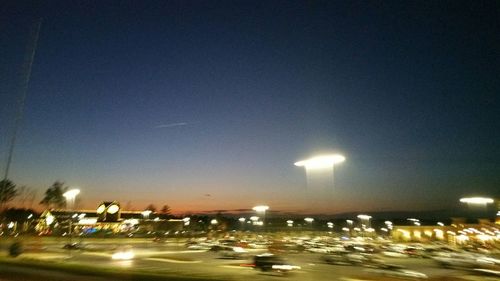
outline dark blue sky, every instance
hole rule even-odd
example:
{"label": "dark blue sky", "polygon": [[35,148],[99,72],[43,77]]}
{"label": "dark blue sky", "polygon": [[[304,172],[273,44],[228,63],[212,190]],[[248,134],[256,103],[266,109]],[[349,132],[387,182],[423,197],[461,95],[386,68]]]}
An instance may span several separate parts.
{"label": "dark blue sky", "polygon": [[[82,206],[92,209],[102,200],[130,201],[137,210],[150,203],[171,205],[174,211],[248,208],[260,203],[269,204],[272,209],[304,212],[329,211],[417,210],[456,207],[459,197],[471,194],[500,196],[499,15],[498,1],[245,1],[49,1],[37,4],[9,1],[1,8],[0,83],[1,97],[1,157],[5,160],[19,93],[20,71],[32,21],[42,16],[43,22],[26,103],[25,114],[14,157],[11,177],[16,183],[39,189],[39,195],[56,179],[81,188]],[[348,160],[335,169],[335,191],[327,196],[307,187],[304,171],[292,165],[295,161],[319,152],[342,152]],[[320,211],[314,203],[319,193],[327,202]]]}

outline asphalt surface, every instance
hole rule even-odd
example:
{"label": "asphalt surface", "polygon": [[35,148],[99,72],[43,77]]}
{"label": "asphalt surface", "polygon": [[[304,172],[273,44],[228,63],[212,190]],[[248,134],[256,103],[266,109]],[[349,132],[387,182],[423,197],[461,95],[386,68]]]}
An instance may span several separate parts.
{"label": "asphalt surface", "polygon": [[[228,259],[222,258],[220,253],[195,250],[190,250],[184,247],[182,243],[172,243],[164,244],[147,241],[131,243],[126,242],[134,251],[136,255],[134,259],[122,261],[111,259],[111,255],[126,243],[118,240],[107,242],[89,243],[86,250],[74,250],[70,251],[62,249],[63,240],[54,240],[49,242],[39,243],[28,243],[26,247],[27,251],[21,255],[19,259],[40,260],[49,263],[61,263],[90,266],[105,268],[114,268],[123,273],[132,272],[149,272],[169,276],[191,276],[199,278],[213,278],[221,280],[280,280],[284,276],[274,273],[261,272],[248,266],[251,262],[251,257],[265,250],[254,250],[245,257],[238,259]],[[378,273],[370,272],[370,268],[361,266],[343,265],[333,265],[322,262],[320,253],[297,253],[284,256],[290,263],[301,267],[301,269],[285,276],[287,280],[319,281],[328,280],[354,281],[361,280],[405,280],[388,276]],[[467,271],[456,269],[448,269],[440,267],[431,259],[415,258],[382,258],[388,263],[404,266],[405,268],[426,274],[430,280],[499,280],[494,278],[482,276],[475,276]],[[36,280],[40,281],[49,280],[53,281],[77,280],[114,280],[109,278],[83,276],[47,270],[24,269],[18,266],[8,266],[0,265],[0,281]]]}

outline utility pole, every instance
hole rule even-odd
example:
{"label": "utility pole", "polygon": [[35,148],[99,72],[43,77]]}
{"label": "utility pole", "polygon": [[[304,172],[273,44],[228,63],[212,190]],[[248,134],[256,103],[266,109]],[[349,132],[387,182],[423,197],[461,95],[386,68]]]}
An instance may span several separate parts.
{"label": "utility pole", "polygon": [[30,40],[31,39],[28,43],[22,68],[22,72],[24,75],[21,85],[20,96],[19,96],[17,113],[15,118],[14,129],[10,142],[7,159],[3,180],[3,185],[1,189],[0,200],[0,211],[2,211],[4,206],[4,202],[5,190],[9,173],[10,167],[12,160],[17,137],[20,125],[23,117],[28,85],[31,77],[32,67],[36,51],[41,25],[41,18],[33,26],[31,32]]}

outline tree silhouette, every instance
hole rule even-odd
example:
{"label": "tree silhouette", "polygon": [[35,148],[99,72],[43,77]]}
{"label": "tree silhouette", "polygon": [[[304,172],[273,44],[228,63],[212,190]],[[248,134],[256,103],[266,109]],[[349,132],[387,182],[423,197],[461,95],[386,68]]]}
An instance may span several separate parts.
{"label": "tree silhouette", "polygon": [[160,214],[169,215],[171,214],[171,209],[168,205],[164,205],[161,210],[160,212],[162,213]]}
{"label": "tree silhouette", "polygon": [[66,201],[63,195],[68,189],[69,188],[64,186],[64,182],[56,181],[46,190],[44,197],[40,202],[40,204],[44,205],[48,208],[61,208],[65,207],[66,203]]}
{"label": "tree silhouette", "polygon": [[16,186],[13,182],[7,179],[5,179],[0,181],[0,210],[3,210],[4,204],[12,200],[17,195],[17,191]]}
{"label": "tree silhouette", "polygon": [[157,209],[156,208],[153,204],[149,204],[146,208],[145,210],[148,210],[154,213],[155,213]]}

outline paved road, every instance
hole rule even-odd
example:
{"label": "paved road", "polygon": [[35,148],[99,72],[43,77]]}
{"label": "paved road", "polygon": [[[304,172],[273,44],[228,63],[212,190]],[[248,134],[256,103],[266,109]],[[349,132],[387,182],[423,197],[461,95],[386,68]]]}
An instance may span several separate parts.
{"label": "paved road", "polygon": [[[213,277],[223,280],[276,280],[276,275],[260,272],[244,265],[250,263],[250,258],[238,260],[222,259],[218,253],[189,250],[175,243],[163,244],[158,244],[146,241],[134,243],[133,247],[137,257],[130,261],[118,261],[110,259],[113,251],[124,243],[117,241],[109,243],[104,242],[92,244],[89,251],[72,251],[71,255],[67,250],[61,250],[61,242],[57,242],[46,243],[37,250],[25,253],[20,257],[35,259],[42,259],[48,262],[59,262],[88,265],[99,267],[113,267],[128,272],[138,271],[180,276]],[[356,280],[402,280],[388,278],[384,276],[368,272],[366,267],[358,266],[340,266],[321,263],[321,254],[307,253],[291,254],[286,257],[291,263],[300,266],[301,270],[288,276],[287,280],[319,281],[326,280],[339,280],[343,281]],[[388,263],[401,265],[410,269],[424,273],[434,280],[496,280],[491,278],[472,276],[467,271],[439,268],[431,259],[403,258],[384,258]],[[62,274],[62,276],[50,273],[48,279],[38,278],[37,281],[50,280],[84,280],[90,279],[79,279]],[[16,274],[2,274],[0,270],[0,278],[7,276],[23,276]],[[259,251],[255,251],[250,254],[251,257]],[[5,279],[15,281],[24,279]],[[97,278],[93,279],[102,281]]]}

